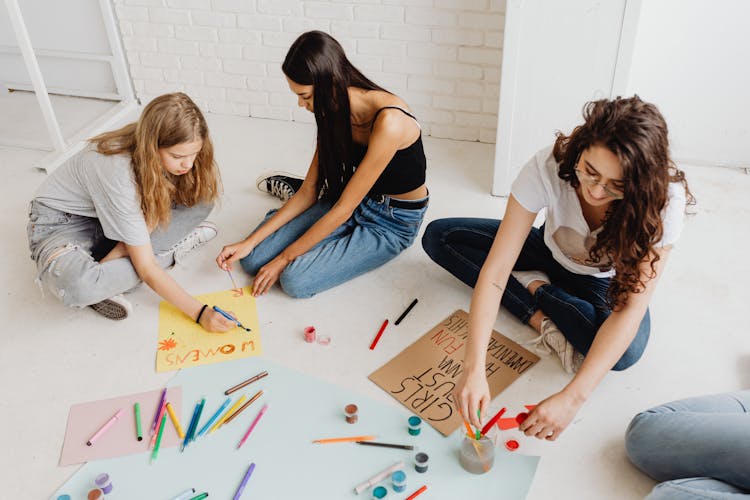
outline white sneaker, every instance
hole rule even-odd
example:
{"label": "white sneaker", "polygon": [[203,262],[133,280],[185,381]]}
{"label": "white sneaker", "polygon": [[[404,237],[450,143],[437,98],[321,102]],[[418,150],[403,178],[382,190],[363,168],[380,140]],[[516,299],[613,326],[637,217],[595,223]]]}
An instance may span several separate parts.
{"label": "white sneaker", "polygon": [[293,196],[298,191],[302,184],[304,179],[298,176],[285,172],[276,171],[272,172],[266,172],[260,175],[256,180],[256,187],[262,192],[270,194],[285,202]]}
{"label": "white sneaker", "polygon": [[171,248],[167,253],[173,253],[175,262],[176,263],[182,262],[188,254],[215,238],[218,232],[217,227],[211,221],[203,221],[192,231],[180,241]]}
{"label": "white sneaker", "polygon": [[545,350],[547,354],[554,351],[560,359],[565,372],[571,374],[577,372],[584,360],[584,356],[574,348],[550,318],[545,317],[542,321],[541,326],[541,333],[537,338],[530,342],[525,343],[525,345],[535,345]]}
{"label": "white sneaker", "polygon": [[128,317],[128,315],[132,313],[132,305],[121,293],[110,298],[89,306],[89,307],[106,318],[114,320],[122,320]]}
{"label": "white sneaker", "polygon": [[528,288],[529,284],[534,281],[541,281],[547,284],[551,283],[549,277],[544,273],[540,271],[532,270],[530,271],[512,271],[511,274],[524,288]]}

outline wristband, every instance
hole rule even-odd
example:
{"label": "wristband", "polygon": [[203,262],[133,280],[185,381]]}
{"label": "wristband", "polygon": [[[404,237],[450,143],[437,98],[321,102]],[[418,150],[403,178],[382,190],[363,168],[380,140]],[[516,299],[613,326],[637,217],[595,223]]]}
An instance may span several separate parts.
{"label": "wristband", "polygon": [[200,320],[202,316],[202,315],[208,306],[206,305],[208,304],[204,304],[200,310],[200,311],[195,321],[196,323],[200,324]]}

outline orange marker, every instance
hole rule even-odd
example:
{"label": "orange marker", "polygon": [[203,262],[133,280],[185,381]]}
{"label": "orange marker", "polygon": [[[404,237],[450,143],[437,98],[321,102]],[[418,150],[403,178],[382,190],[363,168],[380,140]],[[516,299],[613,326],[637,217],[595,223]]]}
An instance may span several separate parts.
{"label": "orange marker", "polygon": [[422,493],[428,488],[426,487],[428,486],[424,485],[422,487],[417,490],[405,499],[406,500],[412,500]]}
{"label": "orange marker", "polygon": [[324,439],[314,440],[313,443],[323,444],[334,443],[346,442],[365,441],[372,441],[376,439],[376,436],[354,436],[350,437],[328,438]]}

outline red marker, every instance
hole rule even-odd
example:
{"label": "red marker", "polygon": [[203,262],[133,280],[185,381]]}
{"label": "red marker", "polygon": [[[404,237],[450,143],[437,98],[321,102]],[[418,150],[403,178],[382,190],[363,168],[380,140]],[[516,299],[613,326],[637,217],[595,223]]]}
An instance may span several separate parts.
{"label": "red marker", "polygon": [[503,407],[496,415],[492,417],[489,421],[481,430],[481,435],[485,435],[506,411],[506,407]]}
{"label": "red marker", "polygon": [[370,350],[374,350],[374,349],[383,333],[389,322],[388,318],[383,323],[374,339],[369,348]]}
{"label": "red marker", "polygon": [[426,487],[428,486],[424,485],[422,487],[417,490],[404,500],[412,500],[422,493],[428,488]]}

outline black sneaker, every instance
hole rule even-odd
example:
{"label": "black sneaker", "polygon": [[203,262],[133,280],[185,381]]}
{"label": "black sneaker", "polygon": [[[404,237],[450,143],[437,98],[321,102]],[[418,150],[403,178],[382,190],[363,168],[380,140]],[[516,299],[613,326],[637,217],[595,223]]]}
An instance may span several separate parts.
{"label": "black sneaker", "polygon": [[304,179],[285,172],[276,171],[263,173],[256,181],[257,188],[261,191],[276,197],[285,202],[293,196],[300,188]]}

